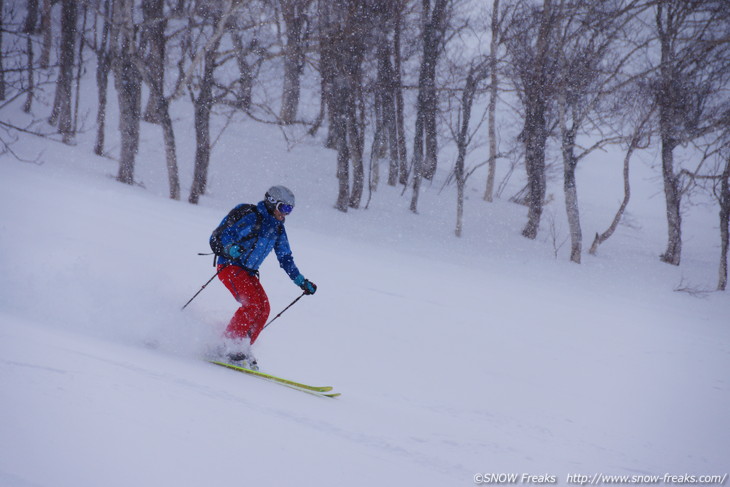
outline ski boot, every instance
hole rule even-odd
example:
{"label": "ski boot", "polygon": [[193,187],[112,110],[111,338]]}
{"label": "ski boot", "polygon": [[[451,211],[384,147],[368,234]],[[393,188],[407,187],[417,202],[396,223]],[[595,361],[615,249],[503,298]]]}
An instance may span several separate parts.
{"label": "ski boot", "polygon": [[256,359],[252,354],[248,354],[241,352],[236,352],[232,353],[229,353],[227,357],[228,357],[229,363],[245,368],[255,371],[259,370]]}

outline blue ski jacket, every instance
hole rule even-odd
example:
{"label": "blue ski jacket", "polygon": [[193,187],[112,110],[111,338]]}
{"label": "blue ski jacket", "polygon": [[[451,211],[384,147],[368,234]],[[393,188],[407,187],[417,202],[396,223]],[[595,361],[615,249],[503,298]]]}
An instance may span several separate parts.
{"label": "blue ski jacket", "polygon": [[236,223],[225,229],[221,236],[221,242],[226,250],[230,245],[237,244],[241,248],[242,254],[239,258],[235,259],[218,256],[217,265],[235,265],[251,271],[257,271],[270,252],[274,250],[280,265],[292,280],[298,277],[300,273],[294,261],[283,222],[278,221],[268,210],[262,200],[256,205],[256,209],[247,214]]}

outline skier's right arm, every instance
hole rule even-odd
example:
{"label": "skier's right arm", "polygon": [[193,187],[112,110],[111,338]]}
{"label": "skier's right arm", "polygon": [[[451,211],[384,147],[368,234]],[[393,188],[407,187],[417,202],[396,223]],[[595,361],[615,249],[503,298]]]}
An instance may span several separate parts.
{"label": "skier's right arm", "polygon": [[221,243],[223,244],[226,254],[232,259],[237,259],[241,257],[242,253],[242,249],[240,243],[245,239],[250,238],[256,222],[256,215],[252,214],[248,214],[232,225],[224,231],[221,237]]}
{"label": "skier's right arm", "polygon": [[235,260],[241,257],[242,253],[243,253],[241,247],[237,244],[231,244],[227,246],[226,246],[224,250],[226,254],[230,259]]}

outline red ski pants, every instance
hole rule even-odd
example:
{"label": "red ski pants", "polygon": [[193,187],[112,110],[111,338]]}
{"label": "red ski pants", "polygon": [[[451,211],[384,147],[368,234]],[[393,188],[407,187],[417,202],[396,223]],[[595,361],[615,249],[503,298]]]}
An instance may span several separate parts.
{"label": "red ski pants", "polygon": [[268,298],[257,276],[250,275],[248,271],[233,265],[223,268],[219,264],[218,268],[219,272],[218,277],[229,290],[241,306],[232,317],[225,332],[226,337],[237,339],[249,338],[252,345],[264,327],[270,312],[270,306]]}

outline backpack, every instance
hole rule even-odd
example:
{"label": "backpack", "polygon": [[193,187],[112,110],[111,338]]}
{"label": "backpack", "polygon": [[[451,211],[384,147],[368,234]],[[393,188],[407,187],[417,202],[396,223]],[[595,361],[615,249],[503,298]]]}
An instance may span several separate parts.
{"label": "backpack", "polygon": [[219,225],[212,233],[209,242],[211,248],[216,256],[220,256],[225,258],[229,258],[225,253],[225,248],[221,241],[221,238],[224,232],[235,224],[248,214],[255,213],[257,218],[253,228],[249,235],[244,240],[257,237],[260,230],[262,217],[258,210],[256,205],[252,204],[241,204],[231,210]]}

